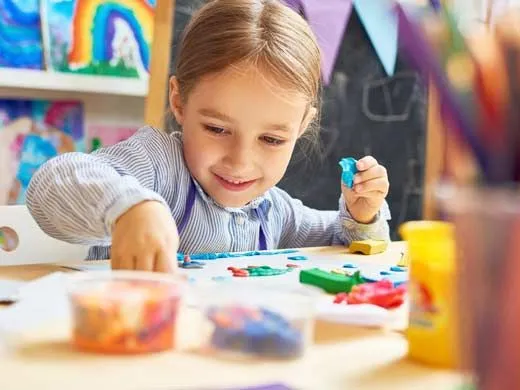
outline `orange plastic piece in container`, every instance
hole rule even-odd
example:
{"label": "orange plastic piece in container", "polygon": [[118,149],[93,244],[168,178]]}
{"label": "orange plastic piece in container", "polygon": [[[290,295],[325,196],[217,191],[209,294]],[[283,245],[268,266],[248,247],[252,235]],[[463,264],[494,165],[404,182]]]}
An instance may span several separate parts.
{"label": "orange plastic piece in container", "polygon": [[97,272],[78,278],[71,283],[70,296],[73,313],[72,343],[80,350],[103,353],[131,354],[162,351],[174,348],[175,328],[181,293],[180,281],[172,276],[128,271],[115,271],[107,274]]}

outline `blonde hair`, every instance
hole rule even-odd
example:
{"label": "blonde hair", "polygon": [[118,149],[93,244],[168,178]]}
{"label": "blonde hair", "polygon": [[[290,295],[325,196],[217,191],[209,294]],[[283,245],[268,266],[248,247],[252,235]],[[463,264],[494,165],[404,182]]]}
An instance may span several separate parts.
{"label": "blonde hair", "polygon": [[[277,0],[211,0],[195,13],[183,33],[176,59],[175,74],[178,82],[181,99],[185,101],[199,79],[205,75],[222,71],[231,66],[246,62],[252,62],[274,81],[284,88],[300,93],[308,99],[310,105],[320,110],[321,86],[320,51],[314,35],[306,21],[297,13]],[[307,132],[318,136],[317,118]]]}

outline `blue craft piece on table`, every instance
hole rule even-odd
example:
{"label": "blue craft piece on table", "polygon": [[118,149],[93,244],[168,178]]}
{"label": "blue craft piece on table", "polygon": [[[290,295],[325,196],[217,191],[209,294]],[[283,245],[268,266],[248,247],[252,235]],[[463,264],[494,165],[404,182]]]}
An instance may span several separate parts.
{"label": "blue craft piece on table", "polygon": [[288,260],[299,261],[304,261],[309,259],[305,256],[290,256],[289,255]]}
{"label": "blue craft piece on table", "polygon": [[226,276],[215,276],[211,278],[213,279],[211,280],[218,282],[225,282],[232,281],[233,279],[232,277]]}
{"label": "blue craft piece on table", "polygon": [[344,268],[352,269],[354,268],[358,268],[358,266],[352,263],[346,263],[348,264],[344,264],[343,267]]}
{"label": "blue craft piece on table", "polygon": [[340,160],[339,164],[343,170],[341,178],[343,183],[349,188],[353,188],[354,176],[358,171],[356,166],[357,162],[354,158],[350,157],[348,158],[344,158]]}
{"label": "blue craft piece on table", "polygon": [[390,271],[397,272],[406,272],[407,270],[407,268],[406,267],[396,266],[392,266],[390,269]]}
{"label": "blue craft piece on table", "polygon": [[[283,249],[285,250],[261,251],[234,252],[208,253],[191,254],[190,257],[191,260],[213,260],[225,258],[237,258],[241,257],[262,256],[296,253],[299,251],[298,250],[292,249]],[[177,253],[177,261],[183,261],[185,254],[181,253]]]}
{"label": "blue craft piece on table", "polygon": [[361,269],[361,276],[368,282],[376,282],[380,281],[384,279],[391,281],[395,287],[399,286],[399,285],[407,283],[409,279],[408,272],[401,272],[403,271],[396,272],[392,272],[384,270],[364,271],[366,270]]}

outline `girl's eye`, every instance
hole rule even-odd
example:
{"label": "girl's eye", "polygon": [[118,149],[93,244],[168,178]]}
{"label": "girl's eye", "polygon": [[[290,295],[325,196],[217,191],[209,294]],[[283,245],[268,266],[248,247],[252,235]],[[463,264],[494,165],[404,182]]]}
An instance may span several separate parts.
{"label": "girl's eye", "polygon": [[263,136],[262,138],[264,142],[268,144],[268,145],[277,146],[284,144],[286,141],[281,139],[269,136]]}
{"label": "girl's eye", "polygon": [[208,125],[204,125],[204,128],[208,131],[216,134],[220,134],[224,133],[225,129],[220,127]]}

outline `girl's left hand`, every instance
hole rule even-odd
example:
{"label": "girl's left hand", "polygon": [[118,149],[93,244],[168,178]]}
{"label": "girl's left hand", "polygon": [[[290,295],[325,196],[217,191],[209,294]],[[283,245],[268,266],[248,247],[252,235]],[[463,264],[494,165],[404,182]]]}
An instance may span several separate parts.
{"label": "girl's left hand", "polygon": [[371,156],[367,156],[357,161],[356,165],[358,172],[354,177],[354,184],[352,190],[342,183],[341,185],[344,198],[346,202],[346,206],[353,218],[358,222],[367,224],[373,221],[380,209],[389,190],[389,183],[386,168],[378,164],[375,158]]}

